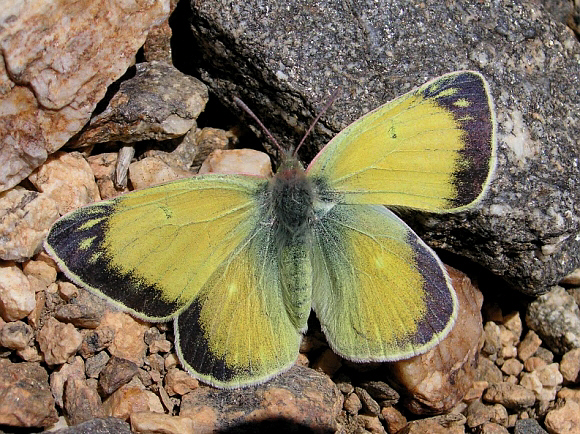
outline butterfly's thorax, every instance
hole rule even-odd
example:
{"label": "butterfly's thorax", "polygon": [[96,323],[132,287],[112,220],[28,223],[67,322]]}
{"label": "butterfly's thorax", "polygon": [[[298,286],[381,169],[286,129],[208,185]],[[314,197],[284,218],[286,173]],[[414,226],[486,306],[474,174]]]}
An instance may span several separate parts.
{"label": "butterfly's thorax", "polygon": [[314,187],[311,180],[306,177],[303,167],[296,159],[285,161],[270,182],[270,200],[271,214],[276,231],[281,238],[291,242],[304,242],[308,237],[309,225],[313,218]]}

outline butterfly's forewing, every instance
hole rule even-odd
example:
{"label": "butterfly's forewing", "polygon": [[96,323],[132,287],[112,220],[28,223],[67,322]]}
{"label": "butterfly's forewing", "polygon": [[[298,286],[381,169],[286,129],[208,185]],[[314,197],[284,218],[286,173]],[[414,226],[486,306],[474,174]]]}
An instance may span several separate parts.
{"label": "butterfly's forewing", "polygon": [[495,116],[488,85],[480,73],[469,71],[458,71],[439,77],[367,114],[342,131],[324,147],[307,169],[309,176],[324,178],[331,188],[342,193],[345,203],[380,204],[410,207],[435,212],[457,211],[468,207],[482,196],[489,182],[495,162]]}
{"label": "butterfly's forewing", "polygon": [[63,217],[51,228],[45,246],[71,280],[101,295],[138,317],[154,321],[175,318],[176,350],[184,366],[196,377],[219,387],[235,387],[262,382],[292,365],[298,354],[300,334],[286,309],[276,252],[276,245],[262,205],[266,180],[254,177],[229,175],[225,176],[200,176],[138,191],[80,209]]}
{"label": "butterfly's forewing", "polygon": [[430,248],[403,222],[385,207],[366,205],[337,205],[320,217],[315,229],[313,256],[314,281],[312,305],[332,348],[343,357],[357,361],[387,361],[403,359],[427,351],[445,336],[451,328],[458,309],[457,299],[441,262]]}
{"label": "butterfly's forewing", "polygon": [[191,302],[204,284],[237,245],[243,241],[257,224],[254,193],[264,179],[239,176],[200,176],[138,191],[76,210],[57,221],[50,231],[45,244],[47,250],[71,280],[105,297],[141,318],[157,321],[168,320]]}

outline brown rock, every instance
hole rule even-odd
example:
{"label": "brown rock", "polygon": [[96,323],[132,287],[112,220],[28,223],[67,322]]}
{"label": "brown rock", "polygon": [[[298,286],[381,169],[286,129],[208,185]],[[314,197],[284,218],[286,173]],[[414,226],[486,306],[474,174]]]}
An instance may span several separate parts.
{"label": "brown rock", "polygon": [[65,282],[61,281],[62,282],[58,282],[58,292],[61,298],[66,301],[69,301],[79,295],[79,288],[75,285],[69,282]]}
{"label": "brown rock", "polygon": [[518,357],[521,361],[525,361],[532,356],[537,351],[540,346],[542,342],[538,335],[532,330],[529,330],[525,337],[518,345]]}
{"label": "brown rock", "polygon": [[356,393],[350,393],[352,394],[348,395],[344,401],[343,407],[348,413],[352,414],[356,414],[362,409],[362,405],[361,401],[359,397]]}
{"label": "brown rock", "polygon": [[56,403],[59,407],[63,408],[64,404],[64,400],[63,400],[65,384],[70,379],[74,379],[85,380],[85,364],[83,360],[80,356],[76,356],[71,363],[66,363],[61,366],[50,374],[50,384],[52,395],[54,396]]}
{"label": "brown rock", "polygon": [[192,166],[200,166],[208,157],[213,151],[226,149],[234,139],[231,133],[217,128],[206,127],[201,129],[192,130],[187,135],[193,134],[194,137],[192,141],[194,142],[196,151]]}
{"label": "brown rock", "polygon": [[329,348],[326,348],[316,359],[312,364],[311,368],[318,370],[326,374],[331,378],[342,366],[342,362],[340,357]]}
{"label": "brown rock", "polygon": [[48,286],[56,281],[57,273],[57,269],[54,267],[43,261],[35,260],[30,260],[25,262],[23,266],[23,273],[29,278],[34,277],[40,281],[44,287],[48,287]]}
{"label": "brown rock", "polygon": [[303,425],[316,432],[336,431],[336,418],[342,407],[342,395],[328,377],[309,368],[295,366],[285,373],[264,384],[240,389],[229,390],[200,387],[182,398],[180,415],[190,417],[200,433],[231,429],[250,423],[260,423],[266,429],[270,420],[283,418],[289,424]]}
{"label": "brown rock", "polygon": [[82,336],[72,324],[64,324],[50,316],[45,324],[39,332],[37,337],[38,343],[43,354],[47,364],[52,365],[65,363],[69,357],[76,353],[82,343]]}
{"label": "brown rock", "polygon": [[122,193],[130,191],[126,188],[121,188],[115,184],[115,174],[118,157],[118,153],[102,153],[87,157],[87,160],[95,177],[99,192],[102,199],[107,199],[115,197]]}
{"label": "brown rock", "polygon": [[580,348],[579,348],[568,351],[562,357],[560,364],[560,371],[563,377],[564,383],[576,383],[580,380],[579,376],[580,370]]}
{"label": "brown rock", "polygon": [[[21,261],[29,258],[42,249],[42,244],[52,224],[59,216],[57,205],[48,195],[24,189],[23,187],[18,186],[0,194],[0,259]],[[0,161],[2,158],[2,147],[0,147]],[[0,168],[0,189],[1,187],[1,176],[2,168]]]}
{"label": "brown rock", "polygon": [[24,362],[20,363],[11,363],[5,359],[0,359],[0,424],[21,427],[48,427],[58,420],[54,399],[50,391],[47,372],[37,363]]}
{"label": "brown rock", "polygon": [[501,347],[500,332],[499,325],[492,321],[488,321],[484,327],[484,345],[482,349],[482,352],[488,355],[497,354]]}
{"label": "brown rock", "polygon": [[105,416],[100,397],[95,387],[90,387],[84,379],[69,378],[66,383],[64,394],[64,407],[71,425],[75,425],[92,419]]}
{"label": "brown rock", "polygon": [[548,431],[552,434],[571,434],[580,432],[580,404],[573,400],[565,400],[564,405],[548,412],[545,418],[544,423]]}
{"label": "brown rock", "polygon": [[356,416],[357,421],[360,426],[364,427],[365,431],[374,434],[387,434],[383,426],[378,417],[366,414],[360,414]]}
{"label": "brown rock", "polygon": [[154,61],[137,63],[135,76],[121,83],[119,90],[113,97],[104,111],[93,118],[90,123],[72,143],[73,147],[113,141],[128,143],[146,140],[166,140],[185,135],[195,124],[195,120],[204,109],[208,99],[208,91],[206,86],[196,78],[182,73],[170,64]]}
{"label": "brown rock", "polygon": [[241,173],[266,177],[272,176],[272,170],[270,157],[265,153],[250,149],[236,149],[232,150],[214,150],[203,163],[198,174],[212,173],[229,174]]}
{"label": "brown rock", "polygon": [[3,325],[0,329],[0,345],[3,347],[15,350],[22,350],[28,347],[33,336],[33,330],[29,325],[21,321],[14,321]]}
{"label": "brown rock", "polygon": [[471,429],[489,422],[497,423],[503,425],[507,425],[508,415],[506,408],[502,404],[487,405],[479,401],[475,401],[467,408],[467,424]]}
{"label": "brown rock", "polygon": [[385,407],[381,409],[381,414],[385,423],[388,433],[396,433],[400,431],[407,423],[405,416],[398,410],[394,407]]}
{"label": "brown rock", "polygon": [[[143,47],[144,57],[148,62],[155,61],[164,62],[170,64],[172,63],[172,52],[170,43],[172,34],[168,19],[166,19],[160,24],[152,28],[148,35]],[[171,13],[175,8],[176,2],[175,1],[171,3]]]}
{"label": "brown rock", "polygon": [[514,311],[504,316],[502,323],[508,330],[512,331],[516,338],[515,342],[519,342],[523,328],[522,320],[518,311]]}
{"label": "brown rock", "polygon": [[169,395],[173,396],[176,395],[184,395],[198,388],[199,384],[198,380],[194,378],[186,372],[176,367],[169,369],[165,377],[165,389]]}
{"label": "brown rock", "polygon": [[106,305],[103,299],[96,296],[85,290],[80,290],[78,296],[73,299],[70,303],[58,307],[54,315],[59,321],[70,323],[78,327],[94,329],[98,327],[106,309]]}
{"label": "brown rock", "polygon": [[172,344],[171,342],[165,339],[157,339],[159,340],[155,340],[150,344],[149,348],[149,352],[153,354],[160,353],[167,353],[171,350]]}
{"label": "brown rock", "polygon": [[30,287],[30,283],[18,266],[10,263],[0,265],[0,314],[4,320],[8,322],[22,319],[32,312],[36,304],[36,300],[34,290]]}
{"label": "brown rock", "polygon": [[103,404],[103,408],[106,415],[116,417],[127,421],[133,413],[140,412],[151,412],[164,413],[163,407],[158,397],[153,392],[128,384],[126,384],[115,391],[112,395],[107,398]]}
{"label": "brown rock", "polygon": [[365,389],[360,387],[355,387],[355,393],[359,398],[362,404],[363,411],[368,415],[377,416],[380,412],[380,408],[379,404],[375,401]]}
{"label": "brown rock", "polygon": [[483,297],[480,291],[472,285],[468,277],[456,270],[447,267],[459,300],[460,309],[456,323],[449,335],[434,348],[425,354],[393,363],[391,369],[395,380],[410,393],[404,400],[405,405],[414,413],[419,414],[444,412],[454,407],[466,394],[475,378],[479,351],[483,343],[483,331],[481,315],[481,308]]}
{"label": "brown rock", "polygon": [[396,434],[423,434],[427,433],[432,434],[464,434],[465,432],[464,426],[466,421],[465,415],[451,413],[451,414],[427,418],[408,422],[406,426]]}
{"label": "brown rock", "polygon": [[113,341],[116,332],[109,326],[103,326],[101,323],[100,327],[94,330],[82,330],[83,341],[79,352],[85,358],[108,347]]}
{"label": "brown rock", "polygon": [[518,376],[522,370],[523,368],[523,363],[522,363],[518,360],[514,358],[512,358],[505,361],[501,368],[501,371],[508,375]]}
{"label": "brown rock", "polygon": [[580,405],[580,389],[573,389],[565,387],[558,391],[557,396],[559,399],[573,400],[579,403]]}
{"label": "brown rock", "polygon": [[548,364],[545,360],[539,357],[534,356],[529,358],[524,362],[524,367],[526,371],[531,372],[539,368],[539,367],[544,366]]}
{"label": "brown rock", "polygon": [[490,359],[483,357],[479,359],[479,364],[477,370],[476,380],[481,381],[485,381],[489,383],[499,383],[503,381],[503,376],[501,371]]}
{"label": "brown rock", "polygon": [[475,400],[481,399],[484,391],[490,384],[486,381],[474,381],[472,387],[463,398],[463,402],[470,403]]}
{"label": "brown rock", "polygon": [[128,382],[137,374],[138,368],[134,362],[114,356],[113,356],[101,371],[99,375],[99,385],[106,396],[108,396],[120,387]]}
{"label": "brown rock", "polygon": [[483,397],[484,401],[492,403],[498,403],[510,409],[518,409],[532,406],[535,401],[535,396],[533,392],[522,386],[506,383],[493,383],[485,390]]}
{"label": "brown rock", "polygon": [[83,127],[110,84],[119,78],[134,61],[134,55],[142,45],[149,29],[169,13],[169,1],[112,1],[104,8],[100,0],[87,0],[59,3],[57,8],[53,2],[38,0],[33,5],[20,2],[12,4],[9,11],[11,18],[0,30],[5,68],[0,69],[0,80],[4,85],[0,106],[14,108],[0,118],[0,186],[2,190],[15,186],[45,160],[48,154],[58,149]]}
{"label": "brown rock", "polygon": [[506,427],[503,426],[499,424],[491,422],[486,422],[480,426],[480,430],[477,432],[480,434],[509,434],[509,432]]}
{"label": "brown rock", "polygon": [[139,434],[155,434],[159,433],[168,434],[191,434],[198,433],[198,431],[194,429],[194,423],[190,418],[181,416],[172,416],[167,414],[163,414],[151,412],[137,412],[130,415],[130,420],[132,431]]}
{"label": "brown rock", "polygon": [[77,152],[56,152],[49,157],[46,162],[29,176],[29,180],[33,183],[38,190],[46,194],[57,203],[60,215],[63,215],[75,209],[101,199],[90,167],[83,155]]}
{"label": "brown rock", "polygon": [[381,404],[381,407],[394,405],[399,401],[400,397],[398,393],[391,387],[383,381],[364,381],[359,385],[363,388],[368,392],[371,397]]}
{"label": "brown rock", "polygon": [[148,324],[137,320],[123,312],[117,312],[107,311],[100,324],[97,330],[107,327],[114,331],[114,338],[108,348],[111,355],[126,359],[135,362],[139,367],[143,366],[146,349],[144,338],[145,331],[149,328]]}
{"label": "brown rock", "polygon": [[129,169],[129,176],[131,183],[135,189],[141,189],[174,180],[193,176],[193,173],[182,169],[170,166],[164,161],[157,157],[147,157],[130,164]]}

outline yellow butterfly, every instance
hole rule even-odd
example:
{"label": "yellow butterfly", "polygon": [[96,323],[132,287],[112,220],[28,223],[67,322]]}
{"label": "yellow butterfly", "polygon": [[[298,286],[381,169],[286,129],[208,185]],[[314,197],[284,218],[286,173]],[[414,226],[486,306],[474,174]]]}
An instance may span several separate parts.
{"label": "yellow butterfly", "polygon": [[174,321],[175,346],[182,365],[194,376],[217,387],[233,388],[263,382],[289,368],[295,361],[311,309],[315,311],[333,351],[352,361],[393,361],[420,354],[435,346],[452,328],[459,305],[449,278],[436,254],[398,217],[382,205],[409,207],[432,212],[454,212],[473,207],[485,192],[495,165],[495,115],[487,82],[478,72],[460,71],[444,75],[368,113],[342,131],[322,149],[305,171],[293,154],[287,154],[273,179],[241,175],[209,175],[197,176],[138,191],[78,209],[54,223],[44,247],[72,281],[100,295],[138,317],[150,321]]}

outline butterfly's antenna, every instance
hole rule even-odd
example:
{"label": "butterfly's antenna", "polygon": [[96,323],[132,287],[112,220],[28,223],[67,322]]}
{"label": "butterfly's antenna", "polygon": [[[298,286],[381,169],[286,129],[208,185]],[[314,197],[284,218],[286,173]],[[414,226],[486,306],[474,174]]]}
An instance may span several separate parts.
{"label": "butterfly's antenna", "polygon": [[298,151],[305,141],[305,140],[311,132],[316,124],[320,118],[329,108],[339,96],[341,92],[341,87],[338,87],[332,94],[327,102],[323,108],[315,118],[301,140],[296,148],[293,153],[294,156],[296,156]]}
{"label": "butterfly's antenna", "polygon": [[244,102],[238,97],[234,97],[233,99],[236,104],[249,115],[251,116],[260,127],[273,144],[277,147],[280,152],[286,152],[279,144],[270,132],[260,120]]}

